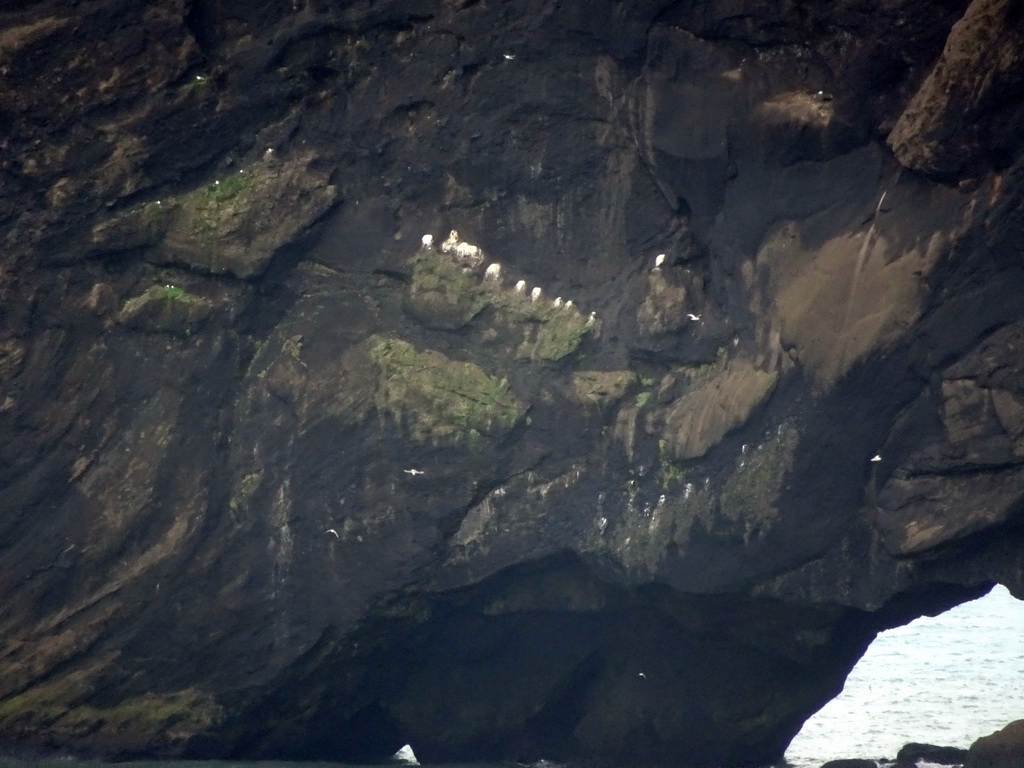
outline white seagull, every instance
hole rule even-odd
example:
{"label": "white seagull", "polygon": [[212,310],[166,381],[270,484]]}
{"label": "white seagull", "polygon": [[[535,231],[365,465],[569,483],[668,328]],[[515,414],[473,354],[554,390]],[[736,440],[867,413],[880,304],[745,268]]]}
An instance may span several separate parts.
{"label": "white seagull", "polygon": [[687,313],[687,317],[692,321],[699,322],[700,320],[700,316],[692,313]]}
{"label": "white seagull", "polygon": [[416,469],[408,469],[402,470],[407,474],[413,476],[422,475],[426,473],[421,470]]}
{"label": "white seagull", "polygon": [[870,461],[873,463],[876,463],[882,461],[882,459],[881,455],[877,454],[876,455],[872,457]]}
{"label": "white seagull", "polygon": [[339,535],[335,529],[331,528],[326,530],[325,533],[329,534],[333,534],[336,538],[340,538]]}
{"label": "white seagull", "polygon": [[658,270],[664,263],[666,258],[666,254],[662,253],[658,254],[655,260],[655,270]]}

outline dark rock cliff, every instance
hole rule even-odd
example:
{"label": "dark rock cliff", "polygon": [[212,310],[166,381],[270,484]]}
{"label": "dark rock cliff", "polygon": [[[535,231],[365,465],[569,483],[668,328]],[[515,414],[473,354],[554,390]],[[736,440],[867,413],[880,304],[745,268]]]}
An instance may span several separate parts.
{"label": "dark rock cliff", "polygon": [[[876,632],[981,594],[999,581],[1024,598],[1024,15],[1012,0],[713,1],[499,0],[193,0],[62,2],[0,2],[0,318],[0,744],[104,754],[379,759],[409,741],[422,761],[536,757],[742,766],[777,759],[805,719],[832,696]],[[439,248],[451,228],[486,255],[478,267]]]}

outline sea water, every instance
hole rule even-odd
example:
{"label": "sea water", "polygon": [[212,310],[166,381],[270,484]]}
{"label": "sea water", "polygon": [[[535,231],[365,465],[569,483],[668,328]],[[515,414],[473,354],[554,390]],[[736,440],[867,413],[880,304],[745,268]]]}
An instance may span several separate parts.
{"label": "sea water", "polygon": [[[937,617],[919,619],[908,625],[881,633],[847,679],[843,692],[810,719],[785,754],[787,763],[796,768],[816,768],[830,759],[855,757],[892,759],[905,742],[922,742],[944,746],[967,747],[977,738],[997,730],[1013,720],[1024,719],[1024,602],[1016,601],[1005,588],[997,587],[985,597],[957,607]],[[341,764],[224,761],[223,762],[144,762],[125,764],[125,768],[334,768]],[[17,761],[0,758],[0,768],[90,768],[100,763],[65,761]],[[680,755],[680,765],[686,764],[685,755]]]}
{"label": "sea water", "polygon": [[1024,601],[1016,601],[1004,587],[997,586],[986,596],[954,608],[934,618],[924,617],[879,635],[846,680],[843,692],[812,717],[793,741],[786,755],[788,762],[800,768],[813,768],[830,758],[894,758],[900,747],[911,741],[965,748],[979,737],[998,730],[1011,721],[1024,718]]}

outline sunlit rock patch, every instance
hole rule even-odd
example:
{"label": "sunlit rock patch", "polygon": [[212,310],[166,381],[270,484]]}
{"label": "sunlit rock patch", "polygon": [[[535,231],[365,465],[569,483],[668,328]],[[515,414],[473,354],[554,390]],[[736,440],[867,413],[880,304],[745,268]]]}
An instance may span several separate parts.
{"label": "sunlit rock patch", "polygon": [[475,269],[462,264],[447,254],[424,250],[413,256],[411,283],[407,303],[408,310],[413,317],[431,328],[453,330],[465,327],[487,308],[494,312],[481,323],[493,329],[514,346],[508,350],[516,358],[538,361],[557,361],[575,352],[588,334],[598,332],[600,325],[595,316],[584,316],[578,306],[541,298],[542,292],[530,295],[502,282],[499,270],[489,277]]}
{"label": "sunlit rock patch", "polygon": [[376,402],[378,409],[406,428],[414,441],[435,443],[472,441],[484,435],[493,436],[510,428],[524,415],[526,407],[511,394],[507,381],[496,380],[472,363],[454,361],[435,351],[420,351],[403,340],[374,337],[368,340],[368,351],[380,371]]}
{"label": "sunlit rock patch", "polygon": [[93,227],[89,250],[99,254],[147,248],[146,260],[156,263],[180,264],[199,271],[250,279],[262,273],[279,248],[309,228],[337,200],[337,189],[328,182],[328,175],[316,168],[315,155],[307,154],[284,159],[275,157],[236,170],[188,192],[148,202],[102,221]]}
{"label": "sunlit rock patch", "polygon": [[168,284],[152,286],[142,293],[126,301],[119,315],[119,323],[135,329],[153,332],[163,332],[181,335],[189,335],[197,331],[212,313],[214,305],[205,298],[191,293],[178,286]]}

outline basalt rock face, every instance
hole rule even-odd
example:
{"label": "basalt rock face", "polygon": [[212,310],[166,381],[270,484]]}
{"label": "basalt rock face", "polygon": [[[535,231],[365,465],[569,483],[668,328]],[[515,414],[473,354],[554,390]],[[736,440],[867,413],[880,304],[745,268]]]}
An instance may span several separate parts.
{"label": "basalt rock face", "polygon": [[[777,759],[805,719],[831,697],[877,632],[981,594],[997,581],[1024,598],[1024,199],[1019,12],[1011,2],[491,2],[175,0],[77,3],[0,3],[3,264],[0,268],[0,744],[102,754],[382,759],[409,742],[422,761],[527,758],[739,766]],[[449,229],[484,250],[483,265],[439,247]]]}

